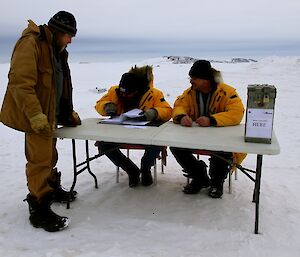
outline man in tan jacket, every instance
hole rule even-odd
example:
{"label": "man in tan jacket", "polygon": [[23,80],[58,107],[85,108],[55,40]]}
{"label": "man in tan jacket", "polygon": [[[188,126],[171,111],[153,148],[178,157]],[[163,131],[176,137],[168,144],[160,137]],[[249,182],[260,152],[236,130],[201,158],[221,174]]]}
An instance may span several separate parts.
{"label": "man in tan jacket", "polygon": [[70,13],[61,10],[49,20],[48,25],[38,26],[31,20],[14,47],[8,78],[8,84],[0,115],[0,122],[14,129],[25,132],[25,153],[27,161],[26,168],[27,183],[29,191],[26,199],[29,205],[30,221],[33,226],[52,232],[61,230],[68,226],[69,221],[67,217],[62,217],[56,214],[51,210],[50,206],[53,201],[62,202],[75,199],[76,192],[71,195],[60,186],[60,174],[55,167],[57,160],[56,139],[52,139],[52,133],[57,125],[76,126],[82,124],[78,115],[73,109],[71,76],[67,61],[68,55],[66,48],[71,42],[77,31],[75,17]]}

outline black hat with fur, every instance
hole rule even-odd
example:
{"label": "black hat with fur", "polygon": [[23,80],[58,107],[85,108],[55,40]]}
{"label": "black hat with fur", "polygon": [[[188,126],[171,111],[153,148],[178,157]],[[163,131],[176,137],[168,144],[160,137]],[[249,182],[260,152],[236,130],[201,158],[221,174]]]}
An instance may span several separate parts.
{"label": "black hat with fur", "polygon": [[205,60],[197,60],[192,66],[189,72],[189,76],[192,77],[203,79],[207,80],[214,81],[214,74],[213,70],[209,61]]}

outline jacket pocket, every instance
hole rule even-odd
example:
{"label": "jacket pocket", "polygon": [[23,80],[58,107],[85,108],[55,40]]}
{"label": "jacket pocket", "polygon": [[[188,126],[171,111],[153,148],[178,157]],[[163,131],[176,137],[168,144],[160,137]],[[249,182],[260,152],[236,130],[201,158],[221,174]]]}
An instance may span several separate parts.
{"label": "jacket pocket", "polygon": [[53,83],[53,74],[52,69],[43,67],[44,66],[39,66],[38,69],[38,80],[37,85],[38,87],[42,87],[51,88]]}

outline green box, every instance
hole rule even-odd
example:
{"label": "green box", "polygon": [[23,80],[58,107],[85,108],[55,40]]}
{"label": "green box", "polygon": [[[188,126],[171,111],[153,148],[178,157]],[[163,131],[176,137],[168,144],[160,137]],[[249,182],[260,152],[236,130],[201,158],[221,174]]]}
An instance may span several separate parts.
{"label": "green box", "polygon": [[246,116],[245,133],[244,137],[246,142],[265,143],[271,143],[272,137],[273,126],[274,114],[275,101],[276,95],[276,90],[275,86],[266,84],[254,84],[252,85],[248,85],[247,104]]}

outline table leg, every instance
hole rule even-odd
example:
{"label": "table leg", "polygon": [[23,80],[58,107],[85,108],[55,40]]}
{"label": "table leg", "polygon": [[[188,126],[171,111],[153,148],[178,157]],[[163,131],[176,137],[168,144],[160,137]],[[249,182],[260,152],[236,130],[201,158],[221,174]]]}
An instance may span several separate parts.
{"label": "table leg", "polygon": [[[77,164],[76,151],[76,144],[75,139],[72,139],[72,143],[73,161],[73,182],[70,189],[70,197],[75,187],[77,180],[77,176],[82,172],[87,169],[90,175],[94,178],[95,184],[95,188],[98,188],[98,183],[97,178],[93,172],[91,170],[90,165],[90,161],[100,157],[101,155],[102,154],[98,154],[92,157],[89,156],[89,147],[88,140],[85,141],[86,151],[86,158],[84,162]],[[70,207],[70,198],[67,203],[67,209],[71,208]],[[78,170],[79,167],[84,165],[84,167]]]}
{"label": "table leg", "polygon": [[88,140],[85,141],[86,145],[86,163],[88,171],[90,174],[94,179],[95,183],[95,188],[98,188],[98,183],[97,178],[93,172],[91,171],[90,166],[89,148]]}
{"label": "table leg", "polygon": [[261,180],[262,162],[263,156],[261,155],[257,155],[256,172],[255,186],[254,193],[254,199],[253,199],[255,203],[255,234],[258,234],[259,218],[259,207],[260,189]]}
{"label": "table leg", "polygon": [[[77,179],[77,169],[76,152],[76,146],[75,139],[72,139],[72,146],[73,162],[73,182],[71,186],[70,191],[69,198],[70,198],[74,189]],[[67,205],[67,209],[71,208],[70,207],[70,199],[68,199]]]}

